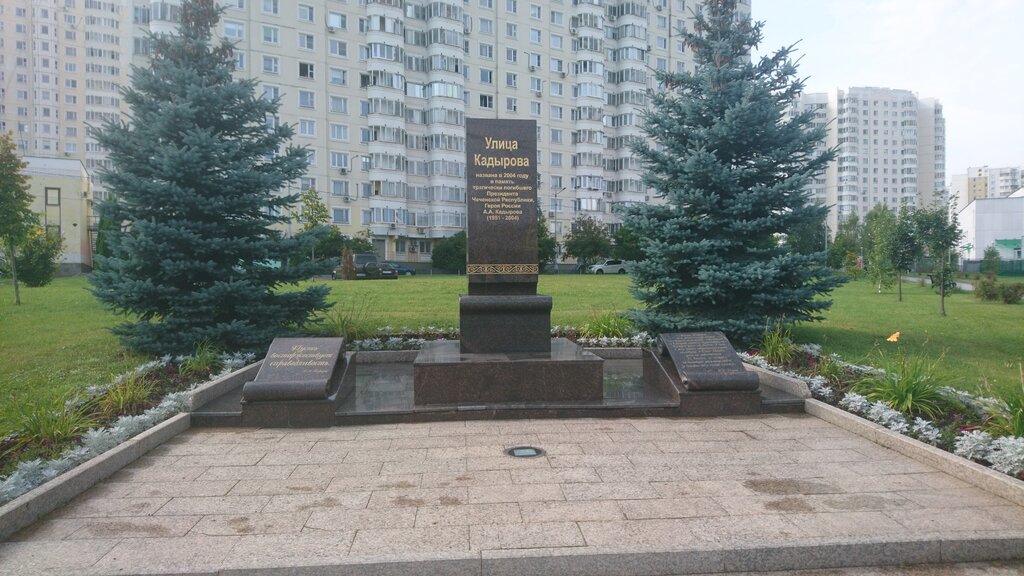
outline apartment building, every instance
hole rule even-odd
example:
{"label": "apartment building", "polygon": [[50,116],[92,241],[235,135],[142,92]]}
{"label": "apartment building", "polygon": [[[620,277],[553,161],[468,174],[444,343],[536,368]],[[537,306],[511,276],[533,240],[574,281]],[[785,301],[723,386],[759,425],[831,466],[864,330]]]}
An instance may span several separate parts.
{"label": "apartment building", "polygon": [[827,136],[819,151],[838,146],[837,160],[808,187],[814,200],[831,207],[828,221],[831,230],[835,230],[838,222],[856,214],[861,218],[877,204],[895,209],[901,205],[924,206],[931,204],[937,195],[945,195],[945,125],[941,104],[933,98],[921,98],[907,90],[867,87],[854,87],[802,95],[797,110],[813,110],[816,125],[826,128]]}
{"label": "apartment building", "polygon": [[968,167],[966,174],[954,174],[951,179],[950,195],[957,200],[957,207],[964,208],[976,199],[993,198],[1005,198],[1024,188],[1024,167],[984,167]]}
{"label": "apartment building", "polygon": [[[562,238],[576,217],[588,215],[614,228],[620,220],[612,209],[617,203],[646,201],[650,197],[628,143],[642,136],[639,111],[647,105],[646,90],[653,86],[654,70],[691,70],[694,61],[675,30],[689,27],[696,0],[227,0],[218,33],[236,43],[237,75],[256,80],[263,96],[282,98],[279,116],[267,120],[296,126],[294,143],[310,147],[308,174],[283,192],[316,188],[329,206],[333,223],[348,235],[368,230],[380,255],[406,262],[428,261],[433,241],[465,228],[465,117],[536,119],[538,126],[539,201],[556,236]],[[85,127],[124,111],[117,89],[128,82],[131,63],[144,64],[148,48],[143,32],[173,32],[180,4],[177,0],[7,0],[0,5],[0,129],[13,130],[25,155],[79,158],[91,173],[106,161],[103,151],[88,137]],[[96,195],[103,198],[102,181],[96,181]],[[749,0],[740,5],[749,14]]]}

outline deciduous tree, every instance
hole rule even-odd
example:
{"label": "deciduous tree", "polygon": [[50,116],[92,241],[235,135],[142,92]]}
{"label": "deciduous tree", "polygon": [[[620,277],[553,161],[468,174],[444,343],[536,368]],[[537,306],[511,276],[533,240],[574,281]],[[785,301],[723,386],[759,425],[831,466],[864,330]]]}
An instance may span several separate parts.
{"label": "deciduous tree", "polygon": [[0,247],[6,255],[12,276],[16,305],[21,305],[17,264],[17,252],[20,245],[26,241],[38,224],[38,218],[30,209],[32,201],[28,176],[23,172],[27,165],[17,154],[14,140],[10,132],[0,134]]}

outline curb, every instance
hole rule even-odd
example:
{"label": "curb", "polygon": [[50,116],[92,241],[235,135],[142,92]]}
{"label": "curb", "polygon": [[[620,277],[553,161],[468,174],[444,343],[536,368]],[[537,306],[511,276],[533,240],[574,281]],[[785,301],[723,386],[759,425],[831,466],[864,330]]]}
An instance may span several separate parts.
{"label": "curb", "polygon": [[139,458],[149,451],[189,428],[191,416],[187,413],[179,413],[104,453],[47,482],[0,507],[0,542],[21,529],[27,527],[43,516],[54,510]]}
{"label": "curb", "polygon": [[814,399],[805,399],[805,412],[867,439],[879,445],[893,450],[913,459],[943,471],[953,476],[1018,505],[1024,506],[1024,483],[1009,476],[920,441],[898,433],[838,408]]}

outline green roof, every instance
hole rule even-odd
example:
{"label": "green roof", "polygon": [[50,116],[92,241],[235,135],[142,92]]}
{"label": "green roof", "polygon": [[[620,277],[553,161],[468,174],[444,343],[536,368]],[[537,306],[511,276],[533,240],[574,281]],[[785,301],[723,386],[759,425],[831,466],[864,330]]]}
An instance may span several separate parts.
{"label": "green roof", "polygon": [[1015,239],[997,239],[995,242],[997,246],[1009,249],[1020,249],[1022,245],[1022,240],[1019,238]]}

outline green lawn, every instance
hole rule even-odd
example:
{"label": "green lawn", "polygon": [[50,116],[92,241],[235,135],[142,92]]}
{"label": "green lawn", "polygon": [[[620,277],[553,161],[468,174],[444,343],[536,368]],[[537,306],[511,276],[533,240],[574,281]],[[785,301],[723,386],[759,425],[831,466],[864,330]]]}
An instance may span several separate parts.
{"label": "green lawn", "polygon": [[[947,318],[938,315],[938,297],[928,289],[905,283],[903,303],[897,302],[894,289],[877,295],[867,281],[848,284],[834,293],[835,303],[825,322],[799,326],[793,332],[799,342],[820,342],[828,352],[837,352],[850,361],[867,363],[877,347],[895,348],[884,339],[896,330],[901,332],[900,344],[910,353],[924,352],[934,357],[942,355],[941,368],[949,374],[950,382],[969,390],[985,390],[987,386],[1003,391],[1021,390],[1018,364],[1024,351],[1024,306],[978,301],[968,294],[952,295],[947,302]],[[0,435],[10,433],[18,407],[103,382],[146,359],[140,356],[125,354],[107,329],[121,320],[103,309],[87,291],[88,283],[81,277],[59,279],[45,288],[23,288],[23,306],[15,307],[10,283],[0,283]],[[365,312],[365,318],[374,325],[451,327],[458,324],[458,295],[466,291],[466,277],[442,276],[417,276],[388,280],[351,282],[326,280],[332,289],[332,300]],[[539,292],[554,297],[553,324],[577,326],[610,311],[628,309],[634,305],[627,276],[545,275],[540,278]]]}
{"label": "green lawn", "polygon": [[1021,393],[1020,362],[1024,353],[1024,305],[1007,305],[1000,302],[982,302],[966,292],[947,296],[945,317],[939,316],[939,298],[930,287],[921,287],[914,283],[903,283],[903,303],[897,301],[896,287],[877,293],[868,280],[849,283],[834,293],[833,304],[824,322],[801,325],[794,329],[793,336],[798,342],[819,342],[826,352],[837,352],[848,361],[870,364],[879,351],[895,352],[897,345],[885,341],[894,332],[900,331],[899,343],[908,353],[925,354],[936,359],[941,356],[940,369],[948,374],[952,386],[988,394],[990,388],[996,391]]}

